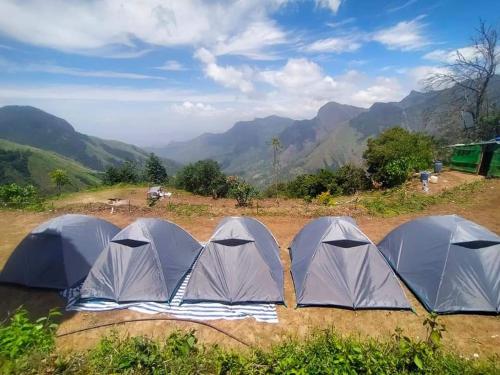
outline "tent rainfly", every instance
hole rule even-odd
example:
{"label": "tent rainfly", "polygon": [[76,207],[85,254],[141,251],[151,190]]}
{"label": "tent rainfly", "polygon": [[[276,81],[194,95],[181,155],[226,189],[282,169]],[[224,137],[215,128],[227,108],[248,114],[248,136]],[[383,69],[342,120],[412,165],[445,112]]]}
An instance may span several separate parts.
{"label": "tent rainfly", "polygon": [[244,303],[284,303],[284,273],[279,254],[279,246],[269,230],[261,223],[253,218],[243,217],[229,217],[222,220],[196,262],[190,277],[183,300],[185,302],[200,302],[207,301],[231,304]]}
{"label": "tent rainfly", "polygon": [[355,309],[409,309],[410,307],[398,279],[376,247],[358,227],[353,219],[349,217],[322,217],[307,224],[295,237],[290,248],[290,254],[292,262],[291,269],[298,306],[334,306]]}
{"label": "tent rainfly", "polygon": [[14,283],[32,287],[59,289],[64,289],[74,286],[84,279],[97,258],[112,237],[119,232],[119,228],[108,222],[91,216],[68,214],[50,220],[40,225],[24,238],[11,255],[0,274],[0,282]]}
{"label": "tent rainfly", "polygon": [[401,225],[386,236],[379,245],[379,248],[391,265],[428,310],[438,313],[478,312],[499,313],[500,307],[500,237],[481,226],[455,215],[422,217]]}
{"label": "tent rainfly", "polygon": [[183,229],[173,223],[157,219],[138,219],[118,233],[111,241],[96,261],[82,287],[81,292],[81,298],[95,298],[112,300],[118,302],[147,301],[168,302],[172,299],[181,283],[201,251],[202,245]]}

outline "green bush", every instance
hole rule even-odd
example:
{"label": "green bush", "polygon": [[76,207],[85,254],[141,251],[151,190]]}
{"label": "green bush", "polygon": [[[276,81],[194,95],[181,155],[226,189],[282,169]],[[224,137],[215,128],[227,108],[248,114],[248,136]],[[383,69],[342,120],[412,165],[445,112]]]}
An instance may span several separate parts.
{"label": "green bush", "polygon": [[103,183],[106,185],[114,185],[122,183],[131,184],[136,184],[142,181],[140,169],[135,162],[127,161],[118,166],[110,166],[105,170],[103,178]]}
{"label": "green bush", "polygon": [[177,173],[175,183],[176,187],[197,194],[205,196],[222,197],[226,197],[229,191],[229,187],[226,176],[222,172],[218,163],[213,160],[203,160],[188,165],[183,168]]}
{"label": "green bush", "polygon": [[38,190],[32,185],[21,186],[17,184],[14,183],[6,185],[0,185],[0,204],[2,207],[9,208],[24,209],[22,208],[34,209],[38,210],[43,209],[43,200],[40,196]]}
{"label": "green bush", "polygon": [[320,194],[316,197],[317,202],[322,205],[329,206],[331,206],[335,205],[335,201],[333,196],[330,194],[331,193],[327,191]]}
{"label": "green bush", "polygon": [[54,336],[58,326],[54,322],[54,318],[61,314],[56,310],[51,310],[47,317],[43,317],[31,322],[29,318],[28,313],[24,308],[19,308],[10,318],[7,322],[0,323],[0,373],[24,373],[25,367],[36,366],[30,358],[39,357],[51,352],[54,347]]}
{"label": "green bush", "polygon": [[67,373],[100,374],[131,373],[136,374],[355,374],[404,374],[413,373],[436,374],[496,374],[499,370],[498,361],[473,360],[469,361],[456,355],[444,352],[441,348],[441,338],[444,328],[435,317],[431,316],[424,321],[428,333],[424,340],[414,340],[404,335],[402,329],[397,329],[392,338],[384,341],[372,339],[362,340],[358,338],[344,337],[332,330],[315,331],[305,340],[289,340],[274,346],[269,350],[255,349],[243,352],[228,351],[214,345],[206,346],[198,344],[194,331],[184,332],[175,332],[161,343],[145,337],[131,337],[121,338],[116,334],[103,338],[98,346],[83,354],[54,360],[56,370]]}
{"label": "green bush", "polygon": [[251,205],[253,199],[258,196],[258,191],[251,185],[244,181],[237,178],[229,179],[229,186],[230,184],[229,193],[229,197],[234,198],[237,202],[237,207],[245,207]]}
{"label": "green bush", "polygon": [[368,165],[368,171],[373,180],[381,184],[386,187],[391,187],[399,185],[406,181],[412,173],[429,167],[433,161],[434,143],[432,138],[422,133],[412,133],[400,127],[394,127],[386,130],[374,138],[368,139],[367,148],[363,155]]}
{"label": "green bush", "polygon": [[368,179],[366,171],[362,168],[358,166],[351,164],[347,164],[334,171],[334,180],[332,185],[330,185],[330,193],[334,195],[339,194],[346,195],[350,195],[355,193],[359,191],[363,191],[369,189],[371,185],[370,180]]}

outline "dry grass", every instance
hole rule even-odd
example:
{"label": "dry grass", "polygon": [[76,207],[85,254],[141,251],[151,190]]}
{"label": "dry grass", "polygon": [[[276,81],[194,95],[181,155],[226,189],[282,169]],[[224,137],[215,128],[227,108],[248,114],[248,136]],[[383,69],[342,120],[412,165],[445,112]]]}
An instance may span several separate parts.
{"label": "dry grass", "polygon": [[[145,198],[146,188],[126,188],[71,195],[54,202],[54,211],[41,213],[13,211],[0,213],[0,266],[5,262],[14,247],[32,228],[50,217],[67,212],[89,213],[103,218],[123,227],[139,217],[149,216],[162,218],[174,221],[186,229],[201,241],[207,241],[221,217],[229,215],[253,215],[269,227],[281,245],[281,257],[286,271],[285,294],[288,307],[278,307],[279,324],[262,324],[249,319],[241,321],[218,321],[214,324],[260,347],[268,346],[290,336],[303,337],[315,329],[333,326],[342,333],[346,334],[388,338],[398,326],[411,337],[423,337],[425,333],[422,322],[427,313],[410,292],[406,292],[416,312],[382,311],[353,311],[334,308],[296,308],[293,287],[290,275],[290,261],[287,249],[294,236],[312,217],[320,215],[348,215],[355,216],[362,230],[375,242],[379,241],[393,228],[417,216],[432,214],[457,214],[473,220],[500,234],[500,212],[494,202],[500,201],[500,180],[485,181],[480,192],[474,194],[466,205],[450,203],[436,205],[416,214],[410,214],[389,218],[375,218],[370,216],[355,202],[339,205],[332,208],[308,204],[299,200],[281,200],[277,206],[274,199],[259,201],[259,205],[251,208],[236,208],[232,200],[215,200],[175,191],[170,203],[184,209],[168,209],[169,201],[163,201],[153,208],[147,208]],[[440,317],[447,328],[444,343],[447,348],[465,355],[477,353],[481,356],[496,354],[500,355],[500,321],[498,317],[474,315],[453,315]],[[56,293],[26,290],[22,288],[0,286],[0,319],[17,306],[23,304],[36,315],[44,314],[51,307],[64,305]],[[176,328],[196,328],[201,340],[235,347],[234,341],[211,330],[188,323],[156,322],[142,322],[117,327],[119,332],[132,335],[139,334],[155,337],[162,337]],[[64,314],[60,332],[95,324],[115,321],[140,315],[130,311],[112,311],[114,312]],[[93,345],[106,330],[97,330],[60,339],[58,343],[61,349],[81,349]],[[113,216],[105,203],[107,198],[130,199],[131,207],[120,207]],[[448,180],[454,180],[453,175],[445,175]]]}

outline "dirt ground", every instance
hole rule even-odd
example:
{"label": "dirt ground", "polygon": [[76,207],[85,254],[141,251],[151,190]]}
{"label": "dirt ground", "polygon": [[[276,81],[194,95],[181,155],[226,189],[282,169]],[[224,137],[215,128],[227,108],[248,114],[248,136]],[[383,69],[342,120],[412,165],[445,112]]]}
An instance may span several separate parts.
{"label": "dirt ground", "polygon": [[[366,337],[389,338],[397,327],[402,328],[405,334],[415,338],[425,337],[425,330],[422,324],[427,312],[409,290],[405,291],[415,311],[354,311],[335,308],[295,308],[295,298],[290,272],[290,261],[287,248],[298,231],[314,216],[346,214],[355,217],[362,230],[376,243],[395,227],[415,217],[433,214],[457,214],[483,225],[496,233],[500,233],[500,180],[487,180],[480,192],[470,197],[470,201],[464,204],[447,203],[433,206],[426,211],[390,218],[371,217],[356,203],[327,209],[297,200],[270,200],[259,201],[259,207],[242,209],[234,207],[234,201],[225,199],[216,200],[175,191],[170,201],[164,200],[151,209],[145,206],[145,188],[125,188],[75,194],[58,200],[53,203],[52,211],[40,213],[13,211],[0,213],[0,268],[17,244],[33,227],[50,218],[67,212],[80,212],[101,217],[123,227],[139,217],[152,216],[171,220],[182,226],[200,241],[207,241],[220,219],[228,215],[252,215],[267,225],[279,242],[281,249],[281,256],[285,269],[285,296],[288,307],[278,306],[279,324],[258,323],[251,319],[236,321],[215,321],[211,324],[228,332],[257,347],[266,347],[290,337],[303,338],[315,330],[333,327],[342,334]],[[496,316],[456,314],[439,317],[446,327],[444,343],[448,349],[470,357],[476,352],[480,356],[500,355],[500,318]],[[0,321],[19,305],[23,305],[35,316],[46,314],[47,310],[54,307],[64,308],[64,302],[55,292],[35,290],[3,285],[0,289]],[[216,343],[230,347],[240,347],[236,341],[212,329],[191,323],[179,322],[140,322],[115,326],[118,332],[131,335],[144,335],[161,338],[175,329],[196,329],[201,342]],[[62,333],[98,324],[145,316],[128,310],[94,313],[64,313],[58,333]],[[103,334],[109,333],[111,329],[105,328],[57,339],[60,350],[82,350],[95,344]],[[477,179],[479,177],[455,172],[445,172],[437,185],[431,185],[431,191],[441,191],[461,183]],[[108,198],[123,198],[127,203],[117,208],[113,215],[106,203]],[[420,189],[417,182],[414,189]]]}

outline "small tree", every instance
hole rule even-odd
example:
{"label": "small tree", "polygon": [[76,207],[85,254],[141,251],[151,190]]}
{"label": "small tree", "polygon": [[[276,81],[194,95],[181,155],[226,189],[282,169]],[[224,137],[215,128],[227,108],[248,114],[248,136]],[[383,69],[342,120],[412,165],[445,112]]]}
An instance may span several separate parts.
{"label": "small tree", "polygon": [[[478,131],[481,126],[481,118],[488,115],[488,109],[487,90],[490,83],[496,73],[497,66],[499,62],[500,52],[497,47],[498,34],[495,28],[485,24],[485,22],[481,20],[475,34],[472,38],[472,44],[469,48],[470,53],[465,54],[457,50],[455,61],[449,64],[444,65],[440,71],[427,77],[426,82],[426,86],[431,89],[438,89],[452,85],[456,85],[464,90],[465,97],[460,106],[463,111],[468,113],[472,118],[473,123]],[[481,135],[472,133],[466,134],[471,138],[477,138]]]}
{"label": "small tree", "polygon": [[409,177],[411,172],[427,168],[431,165],[433,158],[434,143],[432,138],[422,133],[412,133],[400,127],[394,127],[386,130],[374,138],[368,139],[367,148],[363,155],[368,165],[368,172],[374,181],[380,183],[386,187],[391,187],[404,183]]}
{"label": "small tree", "polygon": [[49,173],[51,181],[57,188],[59,196],[61,193],[62,188],[67,185],[71,182],[68,175],[66,171],[61,169],[56,169]]}
{"label": "small tree", "polygon": [[249,206],[252,202],[253,198],[255,198],[258,194],[257,190],[253,186],[242,180],[235,178],[230,182],[229,196],[237,200],[237,207],[244,207]]}
{"label": "small tree", "polygon": [[229,187],[227,183],[225,174],[221,170],[219,165],[216,161],[208,159],[189,164],[183,168],[177,173],[176,180],[176,185],[177,187],[193,193],[205,196],[224,197],[227,195]]}
{"label": "small tree", "polygon": [[279,190],[279,179],[280,165],[279,154],[282,149],[282,145],[281,142],[278,137],[273,137],[270,142],[273,150],[273,168],[274,180],[275,188],[276,200],[278,200]]}
{"label": "small tree", "polygon": [[155,184],[160,184],[166,181],[168,177],[166,170],[159,157],[152,152],[146,162],[145,169],[145,176],[148,182]]}

